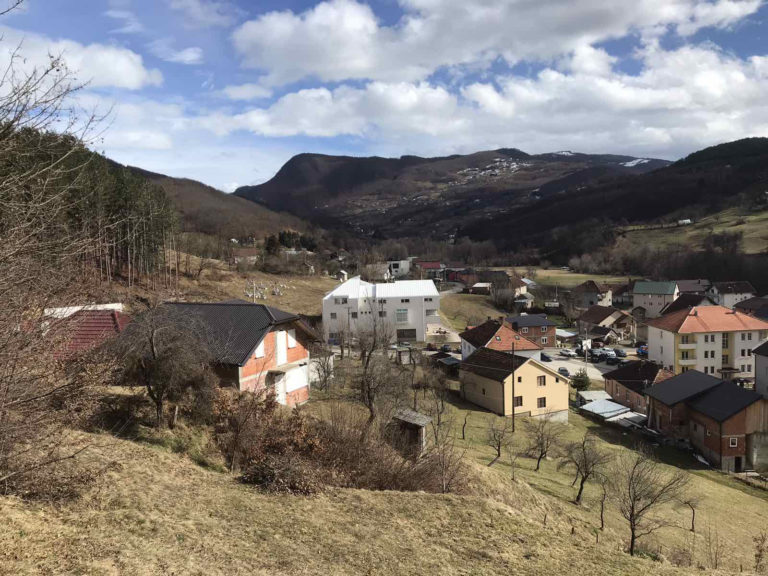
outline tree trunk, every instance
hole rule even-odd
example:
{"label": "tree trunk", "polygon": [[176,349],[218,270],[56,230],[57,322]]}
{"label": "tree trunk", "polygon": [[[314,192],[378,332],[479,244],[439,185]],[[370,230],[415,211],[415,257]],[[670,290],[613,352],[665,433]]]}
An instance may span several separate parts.
{"label": "tree trunk", "polygon": [[164,419],[163,415],[164,409],[164,404],[162,400],[155,401],[156,407],[156,427],[161,430],[164,426]]}
{"label": "tree trunk", "polygon": [[582,503],[581,502],[582,497],[584,488],[586,481],[586,477],[582,476],[580,483],[578,492],[575,501],[578,504]]}
{"label": "tree trunk", "polygon": [[631,535],[629,552],[631,556],[634,556],[635,546],[636,540],[636,536],[634,527],[631,527]]}
{"label": "tree trunk", "polygon": [[544,457],[544,454],[540,454],[537,459],[537,463],[535,469],[536,472],[539,471],[541,462]]}

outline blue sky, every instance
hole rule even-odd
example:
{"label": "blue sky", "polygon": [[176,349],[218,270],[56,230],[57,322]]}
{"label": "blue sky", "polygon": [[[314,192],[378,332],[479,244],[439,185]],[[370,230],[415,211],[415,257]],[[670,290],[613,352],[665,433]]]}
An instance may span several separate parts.
{"label": "blue sky", "polygon": [[75,97],[80,108],[109,113],[102,136],[92,146],[116,160],[171,175],[198,179],[224,190],[267,180],[291,155],[304,151],[358,155],[447,154],[514,146],[530,152],[572,150],[676,158],[705,146],[747,136],[768,134],[768,7],[763,0],[382,0],[367,3],[354,0],[301,1],[155,0],[27,0],[23,8],[2,19],[3,55],[21,42],[26,67],[44,63],[48,52],[62,55],[79,80],[89,82]]}

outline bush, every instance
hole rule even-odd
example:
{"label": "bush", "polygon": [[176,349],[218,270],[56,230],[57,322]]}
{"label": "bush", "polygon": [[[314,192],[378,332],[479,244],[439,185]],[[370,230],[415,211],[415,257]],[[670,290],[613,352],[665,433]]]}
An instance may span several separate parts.
{"label": "bush", "polygon": [[266,491],[278,493],[286,493],[298,495],[312,495],[322,491],[323,483],[318,477],[317,471],[301,458],[290,452],[277,455],[271,454],[257,460],[251,461],[247,464],[240,480],[245,483],[255,485]]}

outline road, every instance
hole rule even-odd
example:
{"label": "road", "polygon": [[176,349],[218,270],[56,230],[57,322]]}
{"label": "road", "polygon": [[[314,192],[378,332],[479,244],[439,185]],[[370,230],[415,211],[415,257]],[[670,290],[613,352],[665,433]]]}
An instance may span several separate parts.
{"label": "road", "polygon": [[[590,379],[603,382],[603,374],[612,371],[619,366],[611,366],[603,362],[597,364],[591,363],[585,363],[583,357],[573,358],[566,358],[559,355],[559,349],[555,348],[548,348],[544,350],[554,361],[544,364],[557,370],[561,367],[567,368],[572,376],[579,370],[585,368]],[[624,348],[628,355],[627,360],[637,360],[633,349]]]}

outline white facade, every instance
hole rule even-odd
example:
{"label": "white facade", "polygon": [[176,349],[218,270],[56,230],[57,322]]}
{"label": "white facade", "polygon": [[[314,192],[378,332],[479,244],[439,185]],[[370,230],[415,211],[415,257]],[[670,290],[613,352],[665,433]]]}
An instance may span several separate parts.
{"label": "white facade", "polygon": [[372,284],[354,277],[327,294],[323,299],[323,329],[327,340],[337,340],[341,331],[354,335],[358,330],[369,328],[374,321],[389,324],[397,341],[425,341],[428,324],[439,323],[439,293],[431,280],[410,280],[384,284]]}
{"label": "white facade", "polygon": [[742,331],[680,334],[650,326],[648,330],[648,347],[649,359],[678,374],[688,370],[694,369],[709,375],[718,376],[723,367],[733,368],[738,371],[732,375],[737,378],[750,378],[756,375],[756,356],[752,355],[752,349],[761,343],[760,337],[765,335],[759,331]]}
{"label": "white facade", "polygon": [[707,296],[711,298],[716,304],[732,309],[738,303],[754,297],[757,295],[753,292],[727,293],[721,293],[716,286],[712,286],[707,292]]}
{"label": "white facade", "polygon": [[405,260],[389,260],[387,263],[390,271],[392,275],[395,279],[407,276],[410,272],[411,268],[411,261],[407,259]]}
{"label": "white facade", "polygon": [[680,295],[679,289],[675,286],[674,293],[668,294],[659,294],[633,293],[633,308],[642,307],[645,311],[645,318],[654,318],[661,315],[661,311],[666,305],[675,301]]}

